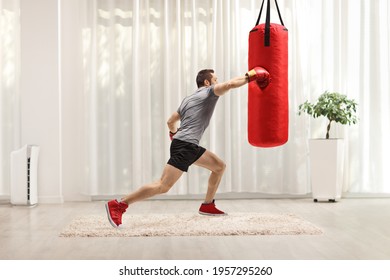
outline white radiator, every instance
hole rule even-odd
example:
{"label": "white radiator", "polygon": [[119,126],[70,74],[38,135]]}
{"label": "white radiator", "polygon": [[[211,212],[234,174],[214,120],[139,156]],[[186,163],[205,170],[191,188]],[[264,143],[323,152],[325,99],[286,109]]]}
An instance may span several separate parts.
{"label": "white radiator", "polygon": [[37,184],[38,170],[38,166],[39,146],[27,145],[16,151],[11,152],[11,176],[10,180],[11,186],[11,204],[16,205],[23,205],[32,206],[38,203],[38,188]]}

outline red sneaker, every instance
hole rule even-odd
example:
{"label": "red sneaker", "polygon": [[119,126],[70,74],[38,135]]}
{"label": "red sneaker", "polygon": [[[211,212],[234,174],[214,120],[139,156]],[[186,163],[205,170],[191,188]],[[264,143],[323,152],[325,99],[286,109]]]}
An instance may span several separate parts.
{"label": "red sneaker", "polygon": [[214,199],[211,203],[205,204],[207,203],[202,203],[202,204],[199,209],[199,214],[205,215],[216,216],[223,216],[228,214],[216,208],[215,204],[215,200]]}
{"label": "red sneaker", "polygon": [[116,228],[120,225],[122,224],[122,217],[123,213],[125,213],[128,206],[127,204],[123,202],[119,202],[116,200],[112,200],[105,204],[105,206],[107,213],[108,219],[111,225]]}

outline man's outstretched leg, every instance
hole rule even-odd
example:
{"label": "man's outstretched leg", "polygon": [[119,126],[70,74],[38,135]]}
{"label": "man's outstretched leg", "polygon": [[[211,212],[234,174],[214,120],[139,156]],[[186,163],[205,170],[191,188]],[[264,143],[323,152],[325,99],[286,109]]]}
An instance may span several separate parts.
{"label": "man's outstretched leg", "polygon": [[200,206],[199,213],[206,215],[227,215],[224,212],[216,208],[215,203],[214,197],[218,188],[226,167],[226,165],[220,158],[210,151],[206,151],[195,163],[195,165],[209,169],[211,172],[208,182],[208,188],[205,199],[204,203]]}
{"label": "man's outstretched leg", "polygon": [[164,169],[163,173],[160,179],[153,183],[144,185],[132,193],[124,197],[123,197],[121,201],[113,200],[109,201],[106,205],[106,209],[108,217],[109,223],[114,227],[118,227],[122,222],[122,215],[126,210],[129,204],[142,200],[149,198],[156,195],[161,194],[168,192],[171,187],[176,183],[183,173],[182,171],[168,164],[167,164]]}

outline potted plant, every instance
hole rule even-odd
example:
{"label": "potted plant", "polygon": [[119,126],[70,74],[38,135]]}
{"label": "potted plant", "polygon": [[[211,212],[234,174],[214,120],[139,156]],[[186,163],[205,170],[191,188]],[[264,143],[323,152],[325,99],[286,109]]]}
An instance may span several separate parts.
{"label": "potted plant", "polygon": [[343,125],[347,125],[356,124],[358,120],[356,113],[357,103],[353,100],[347,98],[347,96],[336,92],[331,92],[325,91],[318,99],[316,103],[313,104],[307,101],[300,105],[298,114],[306,113],[314,118],[323,117],[328,118],[328,123],[326,129],[325,139],[310,139],[309,143],[310,155],[311,182],[313,198],[316,203],[319,200],[327,200],[333,202],[341,198],[343,177],[344,155],[344,146],[343,139],[337,138],[330,138],[330,131],[332,123],[339,123]]}

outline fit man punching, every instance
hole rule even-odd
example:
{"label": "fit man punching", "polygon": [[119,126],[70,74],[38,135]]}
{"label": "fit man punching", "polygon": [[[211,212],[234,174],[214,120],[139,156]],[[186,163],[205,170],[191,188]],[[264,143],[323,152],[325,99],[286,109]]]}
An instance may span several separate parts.
{"label": "fit man punching", "polygon": [[216,208],[214,197],[225,170],[225,164],[218,156],[199,145],[202,136],[209,123],[214,111],[217,100],[231,89],[237,88],[242,86],[249,82],[256,81],[257,85],[262,88],[267,86],[270,80],[269,74],[264,68],[256,67],[243,76],[237,77],[222,83],[218,83],[217,77],[211,69],[201,70],[196,77],[196,81],[198,88],[192,95],[186,97],[182,102],[177,111],[172,114],[167,122],[169,130],[169,135],[172,141],[170,148],[170,157],[163,171],[161,178],[155,182],[141,186],[140,188],[124,197],[120,200],[111,200],[106,204],[106,208],[109,221],[113,227],[118,227],[122,222],[122,216],[130,204],[160,194],[168,192],[181,176],[193,164],[210,170],[211,172],[208,182],[208,189],[204,200],[199,209],[199,213],[205,215],[226,215],[226,213]]}

